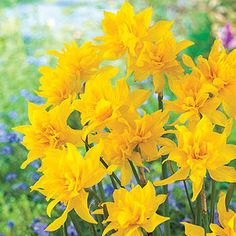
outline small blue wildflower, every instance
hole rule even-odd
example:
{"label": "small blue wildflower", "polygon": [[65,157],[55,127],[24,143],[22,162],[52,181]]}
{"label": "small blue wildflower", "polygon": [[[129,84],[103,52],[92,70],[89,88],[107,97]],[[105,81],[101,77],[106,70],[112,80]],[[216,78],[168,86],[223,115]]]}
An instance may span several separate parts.
{"label": "small blue wildflower", "polygon": [[38,194],[34,194],[33,197],[33,201],[36,202],[41,201],[46,199],[42,196],[44,195]]}
{"label": "small blue wildflower", "polygon": [[28,189],[28,185],[22,182],[20,183],[14,184],[12,187],[13,190],[27,190]]}
{"label": "small blue wildflower", "polygon": [[35,160],[29,164],[31,166],[36,169],[38,169],[40,166],[40,161],[39,160]]}
{"label": "small blue wildflower", "polygon": [[11,155],[13,152],[13,150],[11,146],[4,146],[1,150],[2,155]]}
{"label": "small blue wildflower", "polygon": [[114,191],[114,188],[110,185],[106,185],[104,189],[105,193],[105,194],[107,197],[112,195]]}
{"label": "small blue wildflower", "polygon": [[36,181],[40,178],[40,174],[38,173],[34,173],[32,174],[32,178],[35,182]]}
{"label": "small blue wildflower", "polygon": [[20,138],[19,138],[17,133],[15,132],[9,132],[7,135],[8,142],[11,143],[15,143],[20,142]]}
{"label": "small blue wildflower", "polygon": [[67,230],[68,236],[78,236],[78,235],[74,226],[72,222],[71,224],[67,226]]}
{"label": "small blue wildflower", "polygon": [[5,181],[8,182],[12,181],[13,180],[17,177],[16,173],[10,172],[5,176]]}
{"label": "small blue wildflower", "polygon": [[12,111],[8,112],[8,117],[12,119],[18,118],[17,117],[17,112],[15,111]]}
{"label": "small blue wildflower", "polygon": [[31,226],[32,229],[34,233],[35,233],[39,236],[49,236],[49,232],[46,232],[45,229],[47,226],[47,224],[39,222],[35,222],[37,223],[33,223]]}
{"label": "small blue wildflower", "polygon": [[7,223],[7,227],[11,229],[15,226],[15,224],[13,220],[9,220]]}

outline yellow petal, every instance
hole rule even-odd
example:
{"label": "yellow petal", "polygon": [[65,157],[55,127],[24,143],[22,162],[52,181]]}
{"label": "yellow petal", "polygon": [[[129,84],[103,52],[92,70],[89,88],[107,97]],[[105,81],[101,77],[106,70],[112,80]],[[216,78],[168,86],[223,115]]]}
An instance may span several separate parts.
{"label": "yellow petal", "polygon": [[128,161],[125,161],[123,166],[121,168],[121,181],[122,185],[127,185],[130,181],[132,178],[132,170],[130,165]]}
{"label": "yellow petal", "polygon": [[156,73],[153,75],[153,79],[154,89],[155,93],[159,93],[162,92],[165,84],[165,79],[162,73]]}
{"label": "yellow petal", "polygon": [[50,218],[51,217],[51,213],[53,209],[57,204],[59,201],[56,199],[52,200],[48,205],[47,208],[46,212],[47,210],[47,214]]}
{"label": "yellow petal", "polygon": [[171,176],[163,180],[156,180],[154,183],[155,186],[160,186],[169,184],[175,182],[175,181],[184,180],[188,177],[189,173],[189,168],[181,168],[177,171]]}
{"label": "yellow petal", "polygon": [[88,199],[88,195],[89,195],[85,190],[81,190],[79,196],[74,198],[75,199],[71,200],[71,204],[74,209],[78,215],[79,216],[84,220],[88,222],[93,224],[97,224],[97,223],[91,215],[89,210],[87,201]]}
{"label": "yellow petal", "polygon": [[71,211],[73,207],[71,205],[69,201],[68,203],[65,210],[62,215],[50,224],[45,230],[46,231],[54,231],[61,227],[65,222],[67,218],[68,212],[70,212]]}
{"label": "yellow petal", "polygon": [[191,57],[185,54],[183,54],[182,59],[184,64],[189,67],[191,68],[195,67],[195,63],[193,61]]}
{"label": "yellow petal", "polygon": [[157,214],[156,213],[148,220],[147,221],[147,222],[141,226],[146,230],[144,231],[147,231],[149,233],[154,231],[157,226],[161,224],[170,219],[169,217],[165,217]]}
{"label": "yellow petal", "polygon": [[205,236],[205,230],[201,227],[197,225],[192,224],[185,222],[181,222],[181,225],[182,223],[185,227],[185,235],[188,236]]}
{"label": "yellow petal", "polygon": [[223,166],[215,169],[210,169],[208,170],[211,177],[215,180],[221,182],[232,182],[232,183],[236,182],[236,171],[234,167],[227,166]]}

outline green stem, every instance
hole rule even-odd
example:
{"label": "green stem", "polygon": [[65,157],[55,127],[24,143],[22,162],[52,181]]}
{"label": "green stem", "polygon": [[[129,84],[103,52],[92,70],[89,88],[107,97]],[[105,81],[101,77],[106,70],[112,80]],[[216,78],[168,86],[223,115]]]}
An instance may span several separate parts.
{"label": "green stem", "polygon": [[[124,186],[122,186],[121,182],[118,177],[117,177],[115,173],[113,173],[110,175],[113,179],[114,177],[114,181],[115,179],[116,181],[121,188],[124,188]],[[108,166],[104,160],[103,161],[102,157],[100,157],[100,161],[101,161],[105,168],[108,168]]]}
{"label": "green stem", "polygon": [[201,199],[200,194],[199,194],[196,200],[196,207],[195,220],[195,224],[201,226]]}
{"label": "green stem", "polygon": [[[165,157],[163,157],[162,160],[162,179],[166,179],[168,177],[167,172],[167,162],[163,163],[163,162],[165,159]],[[171,235],[170,230],[170,224],[168,221],[164,223],[164,234],[165,236],[169,236]],[[169,209],[168,200],[166,200],[163,204],[163,210],[164,216],[169,216]],[[165,185],[163,187],[163,194],[169,195],[168,194],[168,187],[169,186]]]}
{"label": "green stem", "polygon": [[200,195],[201,195],[202,209],[203,224],[205,229],[205,232],[209,232],[209,223],[208,214],[206,200],[205,186],[203,185]]}
{"label": "green stem", "polygon": [[96,236],[97,236],[96,228],[95,228],[94,224],[89,224],[90,228],[91,235]]}
{"label": "green stem", "polygon": [[91,188],[86,190],[89,192],[92,196],[93,194],[93,196],[97,201],[99,204],[102,203],[102,199],[99,199],[101,198],[97,195],[96,190],[95,192],[93,188]]}
{"label": "green stem", "polygon": [[189,194],[187,187],[186,181],[184,179],[183,181],[185,190],[188,202],[191,212],[193,218],[193,222],[195,222],[195,216],[192,204]]}
{"label": "green stem", "polygon": [[141,187],[142,185],[142,184],[139,178],[139,176],[135,167],[132,161],[129,160],[130,165],[133,172],[135,178],[137,182]]}
{"label": "green stem", "polygon": [[214,180],[212,178],[211,183],[211,198],[210,213],[210,223],[214,223],[215,213],[215,208],[216,192],[216,184]]}
{"label": "green stem", "polygon": [[78,235],[82,235],[82,231],[80,227],[80,224],[78,220],[78,217],[74,210],[72,210],[69,214],[69,216],[73,224]]}
{"label": "green stem", "polygon": [[235,183],[231,183],[228,188],[227,194],[226,197],[226,207],[228,210],[230,202],[233,196],[234,191],[236,184]]}
{"label": "green stem", "polygon": [[105,202],[105,194],[102,182],[101,180],[98,184],[98,187],[102,201],[103,202]]}
{"label": "green stem", "polygon": [[63,236],[68,236],[67,227],[67,223],[66,220],[63,226]]}

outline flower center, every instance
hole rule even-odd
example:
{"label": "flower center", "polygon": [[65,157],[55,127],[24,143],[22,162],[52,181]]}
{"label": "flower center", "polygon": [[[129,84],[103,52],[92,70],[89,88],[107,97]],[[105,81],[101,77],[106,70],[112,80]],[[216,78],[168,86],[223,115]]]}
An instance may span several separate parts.
{"label": "flower center", "polygon": [[103,121],[110,117],[111,116],[113,111],[112,106],[110,102],[102,98],[103,99],[100,99],[96,106],[95,110],[96,118],[101,121]]}

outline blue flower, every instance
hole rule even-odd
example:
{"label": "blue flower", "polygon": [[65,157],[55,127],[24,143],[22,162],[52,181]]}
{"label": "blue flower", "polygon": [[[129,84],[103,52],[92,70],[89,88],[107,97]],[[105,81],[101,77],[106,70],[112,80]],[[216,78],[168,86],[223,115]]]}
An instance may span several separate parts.
{"label": "blue flower", "polygon": [[15,132],[9,132],[7,135],[8,142],[11,143],[16,143],[21,141],[20,138],[19,138],[17,133]]}
{"label": "blue flower", "polygon": [[12,181],[13,180],[17,177],[16,173],[10,172],[5,176],[5,181],[8,182]]}
{"label": "blue flower", "polygon": [[43,223],[42,223],[38,221],[38,222],[32,224],[31,227],[34,233],[35,233],[40,236],[49,236],[49,232],[46,232],[45,229],[47,226],[47,224]]}
{"label": "blue flower", "polygon": [[40,161],[38,160],[34,160],[36,161],[31,162],[29,165],[36,169],[38,169],[40,166]]}
{"label": "blue flower", "polygon": [[71,224],[67,226],[67,230],[68,236],[78,236],[78,235],[75,228],[73,224],[71,222]]}
{"label": "blue flower", "polygon": [[1,150],[2,155],[11,155],[13,152],[13,150],[11,146],[4,146]]}
{"label": "blue flower", "polygon": [[12,229],[15,225],[14,221],[13,220],[9,220],[7,224],[8,228]]}
{"label": "blue flower", "polygon": [[28,189],[28,185],[22,182],[21,183],[15,184],[12,186],[12,189],[15,190],[27,190]]}
{"label": "blue flower", "polygon": [[12,119],[15,119],[17,116],[17,112],[15,111],[12,111],[8,112],[8,117]]}
{"label": "blue flower", "polygon": [[112,195],[114,191],[114,188],[110,185],[106,185],[104,189],[105,193],[105,194],[107,197]]}
{"label": "blue flower", "polygon": [[34,173],[32,174],[32,178],[35,182],[36,181],[40,178],[40,174],[38,173]]}

